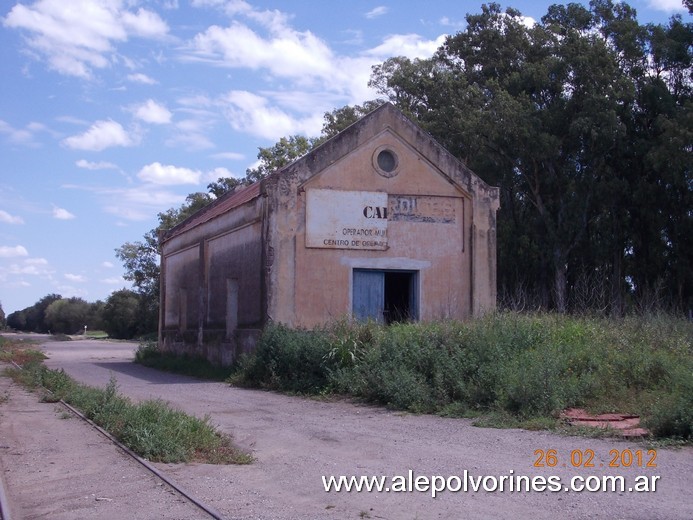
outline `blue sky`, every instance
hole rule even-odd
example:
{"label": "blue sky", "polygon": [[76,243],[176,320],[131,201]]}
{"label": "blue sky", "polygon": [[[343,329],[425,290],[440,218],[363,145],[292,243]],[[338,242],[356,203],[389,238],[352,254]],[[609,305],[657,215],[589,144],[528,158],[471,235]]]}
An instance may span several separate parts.
{"label": "blue sky", "polygon": [[[157,224],[156,213],[179,206],[189,192],[206,191],[206,184],[222,176],[242,177],[247,167],[255,166],[258,147],[272,146],[280,137],[296,134],[319,136],[324,113],[348,104],[361,103],[376,96],[367,86],[371,66],[392,56],[429,57],[446,36],[464,29],[464,14],[480,12],[481,1],[340,1],[320,0],[247,2],[240,0],[25,0],[1,2],[0,21],[0,299],[6,314],[29,306],[50,292],[96,301],[129,284],[122,279],[123,270],[113,251],[127,241],[136,241]],[[632,0],[641,22],[665,23],[676,12],[688,17],[679,0]],[[538,20],[553,2],[521,0],[505,3]]]}

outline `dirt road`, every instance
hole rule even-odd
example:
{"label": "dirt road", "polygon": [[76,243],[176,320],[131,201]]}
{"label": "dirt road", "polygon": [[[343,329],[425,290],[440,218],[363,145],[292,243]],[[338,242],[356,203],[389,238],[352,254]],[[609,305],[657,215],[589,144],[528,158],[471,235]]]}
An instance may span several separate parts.
{"label": "dirt road", "polygon": [[[411,415],[345,402],[325,402],[237,388],[154,371],[131,363],[134,344],[84,340],[43,344],[50,368],[60,368],[86,384],[104,386],[114,374],[122,393],[134,399],[161,398],[194,415],[209,415],[216,426],[233,435],[239,445],[251,450],[258,461],[249,466],[159,465],[185,487],[230,519],[351,519],[368,518],[401,519],[506,518],[554,519],[558,518],[693,519],[693,449],[657,449],[655,468],[632,467],[609,468],[613,450],[648,450],[643,443],[558,436],[550,433],[476,428],[467,420]],[[322,476],[403,476],[386,482],[410,487],[409,471],[414,476],[464,477],[501,476],[555,476],[561,478],[561,491],[510,492],[507,478],[502,491],[445,491],[432,498],[430,486],[426,491],[388,492],[325,492]],[[590,477],[623,476],[627,487],[632,487],[637,476],[656,478],[656,492],[589,492],[563,491],[573,476]],[[535,450],[556,449],[557,466],[537,468]],[[593,468],[572,468],[570,457],[574,449],[579,454],[594,452]],[[486,479],[487,488],[493,488],[493,479]]]}

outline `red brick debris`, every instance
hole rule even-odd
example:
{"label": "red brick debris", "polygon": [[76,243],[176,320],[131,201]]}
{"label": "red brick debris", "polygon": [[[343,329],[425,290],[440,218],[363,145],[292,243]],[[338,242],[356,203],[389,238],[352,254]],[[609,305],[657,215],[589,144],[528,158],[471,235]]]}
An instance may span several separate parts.
{"label": "red brick debris", "polygon": [[640,417],[636,415],[609,413],[611,414],[590,415],[584,409],[572,408],[564,411],[560,416],[571,425],[576,426],[582,426],[606,429],[611,429],[619,432],[621,436],[630,438],[635,437],[643,437],[649,435],[649,431],[647,429],[640,427]]}

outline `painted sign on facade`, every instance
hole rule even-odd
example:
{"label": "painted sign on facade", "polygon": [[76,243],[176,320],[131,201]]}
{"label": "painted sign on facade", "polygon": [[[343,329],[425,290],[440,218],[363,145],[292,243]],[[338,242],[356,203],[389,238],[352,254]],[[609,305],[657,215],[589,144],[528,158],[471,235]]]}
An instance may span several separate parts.
{"label": "painted sign on facade", "polygon": [[319,248],[373,250],[387,250],[388,194],[382,192],[342,191],[323,189],[308,189],[306,193],[306,247]]}
{"label": "painted sign on facade", "polygon": [[455,207],[458,199],[450,197],[424,196],[394,195],[390,195],[388,207],[388,219],[392,221],[431,223],[442,223],[451,224],[455,223],[456,217]]}

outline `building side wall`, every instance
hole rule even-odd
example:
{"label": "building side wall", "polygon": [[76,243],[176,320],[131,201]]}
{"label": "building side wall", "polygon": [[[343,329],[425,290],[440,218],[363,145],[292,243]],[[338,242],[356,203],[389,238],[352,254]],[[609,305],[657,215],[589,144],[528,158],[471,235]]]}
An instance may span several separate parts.
{"label": "building side wall", "polygon": [[198,268],[199,260],[199,247],[195,245],[165,256],[166,268],[164,282],[167,288],[164,304],[164,329],[178,329],[184,331],[197,329],[198,300],[199,278]]}
{"label": "building side wall", "polygon": [[260,268],[262,255],[261,238],[261,222],[257,221],[229,233],[212,238],[208,242],[206,269],[208,299],[206,325],[209,329],[225,330],[228,318],[230,283],[237,284],[238,290],[237,323],[239,328],[259,328],[262,322],[261,295],[262,291],[261,287],[262,273]]}
{"label": "building side wall", "polygon": [[[263,255],[262,236],[263,198],[259,198],[164,242],[162,249],[162,286],[160,343],[163,349],[174,353],[200,356],[219,364],[230,364],[238,354],[251,348],[264,322],[262,262]],[[181,311],[186,313],[185,319],[181,321]]]}

